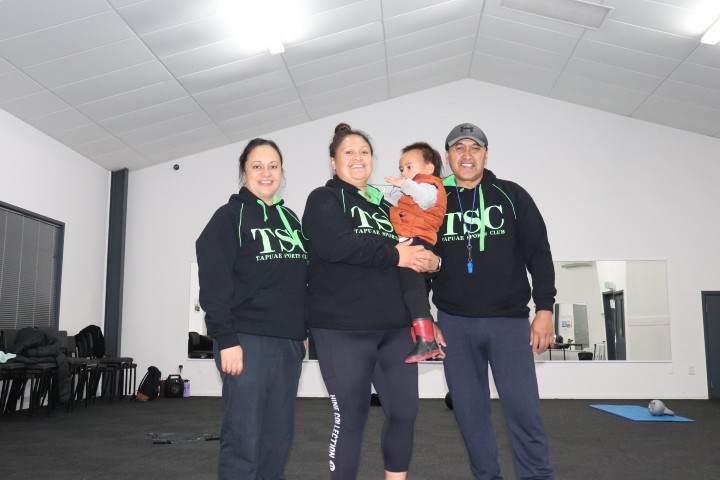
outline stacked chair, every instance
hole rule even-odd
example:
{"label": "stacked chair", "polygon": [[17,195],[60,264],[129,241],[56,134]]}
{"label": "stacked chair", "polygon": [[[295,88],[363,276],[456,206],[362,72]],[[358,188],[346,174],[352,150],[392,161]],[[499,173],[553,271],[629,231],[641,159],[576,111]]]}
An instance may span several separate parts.
{"label": "stacked chair", "polygon": [[[131,357],[109,357],[104,354],[104,339],[98,326],[90,325],[75,335],[69,335],[64,331],[47,328],[5,329],[0,332],[0,351],[17,354],[16,358],[0,364],[0,415],[11,417],[25,406],[26,392],[29,385],[28,414],[33,415],[42,407],[47,405],[47,414],[51,413],[60,401],[66,401],[69,412],[82,403],[86,407],[94,402],[98,396],[105,397],[111,402],[116,399],[121,400],[126,396],[134,396],[136,388],[136,365]],[[35,341],[40,346],[32,352],[55,352],[52,358],[33,358],[28,353],[28,339]]]}
{"label": "stacked chair", "polygon": [[23,393],[26,385],[26,369],[23,364],[10,362],[0,364],[0,415],[7,414],[11,416],[18,410],[23,408],[24,397]]}
{"label": "stacked chair", "polygon": [[86,408],[94,399],[97,388],[93,391],[92,387],[96,376],[99,375],[99,359],[89,357],[83,347],[78,347],[76,340],[76,335],[66,337],[66,346],[68,353],[68,360],[71,373],[71,397],[67,406],[68,410],[72,410],[78,405],[83,403]]}
{"label": "stacked chair", "polygon": [[23,408],[25,391],[29,381],[30,391],[28,409],[29,415],[33,415],[46,403],[49,414],[57,404],[59,389],[58,377],[64,356],[60,352],[57,338],[45,331],[31,328],[23,329],[6,329],[1,332],[0,350],[18,355],[15,359],[5,363],[0,367],[0,378],[2,378],[2,388],[0,392],[1,408],[0,413],[12,415]]}
{"label": "stacked chair", "polygon": [[[111,357],[105,356],[105,349],[104,338],[99,327],[90,324],[74,336],[77,357],[88,362],[86,376],[83,383],[85,387],[85,404],[94,402],[99,391],[101,397],[107,397],[111,403],[115,399],[121,400],[126,396],[134,396],[136,385],[136,365],[131,357]],[[77,390],[76,396],[83,394],[83,390]]]}

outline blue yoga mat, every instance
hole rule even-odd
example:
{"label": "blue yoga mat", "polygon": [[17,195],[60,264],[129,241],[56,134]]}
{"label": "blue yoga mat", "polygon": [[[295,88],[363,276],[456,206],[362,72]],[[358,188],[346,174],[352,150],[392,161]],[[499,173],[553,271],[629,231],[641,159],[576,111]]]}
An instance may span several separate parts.
{"label": "blue yoga mat", "polygon": [[589,405],[593,408],[607,412],[633,421],[656,422],[694,422],[694,420],[676,415],[670,415],[654,416],[650,414],[647,407],[632,405]]}

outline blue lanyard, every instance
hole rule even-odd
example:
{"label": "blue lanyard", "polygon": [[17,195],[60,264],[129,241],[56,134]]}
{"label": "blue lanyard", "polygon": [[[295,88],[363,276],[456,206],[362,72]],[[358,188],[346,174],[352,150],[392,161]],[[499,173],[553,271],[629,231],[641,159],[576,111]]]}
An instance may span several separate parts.
{"label": "blue lanyard", "polygon": [[[471,241],[469,233],[470,231],[470,227],[465,221],[464,213],[459,193],[459,187],[456,183],[456,192],[462,220],[465,233],[467,239],[467,243],[468,259],[467,266],[468,274],[473,274],[473,265],[471,251]],[[475,210],[475,203],[477,195],[477,191],[478,185],[476,185],[473,190],[473,197],[472,208],[471,212]]]}

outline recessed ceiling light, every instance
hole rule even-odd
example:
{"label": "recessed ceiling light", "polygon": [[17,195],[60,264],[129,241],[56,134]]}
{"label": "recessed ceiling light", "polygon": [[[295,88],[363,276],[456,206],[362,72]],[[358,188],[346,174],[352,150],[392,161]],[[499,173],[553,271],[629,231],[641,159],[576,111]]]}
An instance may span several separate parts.
{"label": "recessed ceiling light", "polygon": [[269,52],[272,54],[278,54],[284,52],[284,45],[279,37],[270,37],[266,39]]}
{"label": "recessed ceiling light", "polygon": [[613,7],[588,2],[580,0],[501,0],[500,4],[504,7],[569,23],[589,28],[599,29],[612,11]]}
{"label": "recessed ceiling light", "polygon": [[720,16],[710,27],[702,37],[701,39],[701,43],[713,45],[717,44],[720,40]]}
{"label": "recessed ceiling light", "polygon": [[229,31],[235,39],[238,46],[248,53],[259,52],[267,48],[271,54],[283,53],[284,49],[281,37],[293,38],[293,25],[297,23],[297,13],[298,9],[293,6],[296,2],[289,0],[275,0],[271,2],[266,0],[219,0],[220,11]]}

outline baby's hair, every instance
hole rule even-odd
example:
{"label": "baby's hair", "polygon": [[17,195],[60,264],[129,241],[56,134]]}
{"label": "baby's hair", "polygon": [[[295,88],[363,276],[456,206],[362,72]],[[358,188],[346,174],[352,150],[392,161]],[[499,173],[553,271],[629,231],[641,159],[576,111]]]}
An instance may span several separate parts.
{"label": "baby's hair", "polygon": [[407,146],[402,149],[402,154],[409,152],[407,151],[417,150],[421,152],[424,162],[426,163],[432,164],[434,168],[433,175],[442,178],[442,159],[440,153],[427,143],[425,142],[416,142]]}
{"label": "baby's hair", "polygon": [[335,128],[334,135],[329,147],[329,153],[331,158],[336,158],[337,149],[346,137],[350,135],[357,135],[363,138],[369,146],[371,155],[374,155],[372,144],[367,134],[359,130],[353,130],[347,123],[340,123]]}

